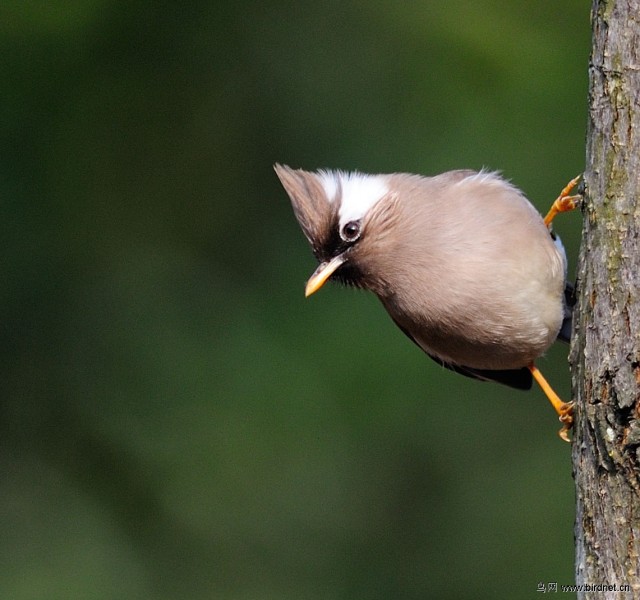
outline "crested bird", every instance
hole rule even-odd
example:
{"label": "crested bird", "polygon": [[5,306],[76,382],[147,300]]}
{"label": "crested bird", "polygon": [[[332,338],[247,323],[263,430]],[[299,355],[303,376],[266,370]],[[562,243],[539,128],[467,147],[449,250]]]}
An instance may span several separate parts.
{"label": "crested bird", "polygon": [[495,172],[456,170],[429,177],[405,173],[377,174],[331,170],[308,171],[275,164],[275,171],[290,199],[296,217],[320,265],[306,283],[305,296],[311,295],[331,279],[375,293],[397,326],[435,362],[455,372],[479,380],[496,382],[527,391],[535,378],[563,422],[558,435],[567,442],[573,421],[573,402],[563,403],[534,364],[557,338],[568,340],[571,330],[566,281],[567,260],[561,242],[550,230],[552,220],[558,213],[574,209],[581,196],[569,194],[581,177],[574,178],[562,191],[544,219],[519,189]]}

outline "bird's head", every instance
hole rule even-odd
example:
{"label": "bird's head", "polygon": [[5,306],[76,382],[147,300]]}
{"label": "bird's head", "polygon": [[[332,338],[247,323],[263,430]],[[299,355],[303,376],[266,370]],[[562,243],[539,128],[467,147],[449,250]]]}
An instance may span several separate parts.
{"label": "bird's head", "polygon": [[275,164],[275,170],[292,203],[295,215],[320,264],[307,283],[305,293],[307,297],[320,288],[330,278],[346,284],[381,292],[385,285],[383,268],[392,249],[393,235],[399,214],[396,208],[398,197],[391,189],[389,175],[368,175],[356,172],[326,171],[311,172]]}

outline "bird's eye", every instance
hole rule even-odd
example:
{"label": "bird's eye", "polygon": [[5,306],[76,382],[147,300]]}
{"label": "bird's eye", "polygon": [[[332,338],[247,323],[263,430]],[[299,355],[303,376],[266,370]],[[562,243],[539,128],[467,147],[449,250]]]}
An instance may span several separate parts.
{"label": "bird's eye", "polygon": [[350,243],[356,241],[360,237],[361,231],[360,221],[348,221],[342,228],[340,234],[343,240]]}

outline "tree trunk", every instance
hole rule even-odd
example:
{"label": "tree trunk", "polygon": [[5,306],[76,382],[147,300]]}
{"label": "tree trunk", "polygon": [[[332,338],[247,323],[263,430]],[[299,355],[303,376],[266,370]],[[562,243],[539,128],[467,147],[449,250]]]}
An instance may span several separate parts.
{"label": "tree trunk", "polygon": [[640,207],[638,200],[640,189],[640,0],[593,0],[592,14],[593,42],[589,74],[589,113],[583,235],[578,271],[578,301],[575,314],[576,324],[571,354],[574,396],[577,406],[573,451],[574,474],[577,494],[576,535],[576,583],[584,589],[578,592],[578,598],[640,598]]}

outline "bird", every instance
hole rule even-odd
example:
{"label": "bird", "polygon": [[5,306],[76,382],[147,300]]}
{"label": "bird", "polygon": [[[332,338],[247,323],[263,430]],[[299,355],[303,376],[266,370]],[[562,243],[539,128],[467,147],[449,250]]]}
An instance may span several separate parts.
{"label": "bird", "polygon": [[457,373],[482,381],[492,381],[522,390],[530,389],[535,378],[554,408],[562,425],[558,435],[567,442],[573,423],[574,402],[563,402],[534,364],[558,338],[568,340],[571,328],[571,288],[567,283],[567,257],[559,238],[552,233],[551,224],[556,215],[576,208],[582,196],[570,194],[581,177],[573,178],[563,189],[544,219],[520,190],[495,171],[454,170],[430,177],[408,173],[368,174],[357,171],[325,170],[309,171],[275,163],[275,171],[291,202],[294,214],[319,264],[306,283],[305,296],[310,296],[330,280],[375,293],[398,328],[435,362]]}

